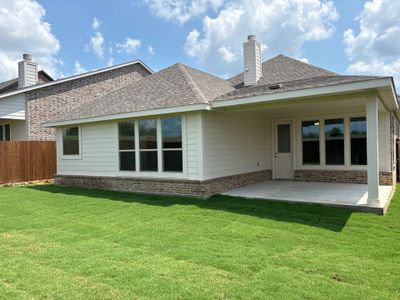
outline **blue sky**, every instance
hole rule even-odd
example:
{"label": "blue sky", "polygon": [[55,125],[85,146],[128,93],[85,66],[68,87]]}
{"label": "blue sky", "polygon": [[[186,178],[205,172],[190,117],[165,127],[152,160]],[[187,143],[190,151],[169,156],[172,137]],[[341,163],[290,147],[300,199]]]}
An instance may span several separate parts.
{"label": "blue sky", "polygon": [[[183,63],[223,77],[228,77],[242,71],[241,48],[247,34],[256,34],[263,46],[263,60],[282,53],[340,73],[374,74],[400,77],[400,28],[400,8],[399,1],[379,0],[364,1],[356,0],[323,1],[319,0],[201,0],[187,1],[149,0],[87,1],[75,0],[64,1],[58,0],[0,0],[0,39],[6,42],[0,44],[0,81],[16,76],[16,62],[24,52],[31,52],[40,65],[56,77],[66,76],[140,58],[154,70],[159,70],[177,62]],[[30,35],[19,34],[25,30],[33,30]]]}

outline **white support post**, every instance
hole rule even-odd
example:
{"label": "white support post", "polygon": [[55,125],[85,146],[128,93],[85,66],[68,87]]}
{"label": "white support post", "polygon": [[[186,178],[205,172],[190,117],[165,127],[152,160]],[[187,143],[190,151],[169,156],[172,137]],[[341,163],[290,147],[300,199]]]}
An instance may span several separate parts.
{"label": "white support post", "polygon": [[379,205],[379,154],[378,127],[378,109],[379,101],[377,95],[371,95],[366,98],[366,110],[367,132],[367,150],[368,180],[368,204],[373,205]]}

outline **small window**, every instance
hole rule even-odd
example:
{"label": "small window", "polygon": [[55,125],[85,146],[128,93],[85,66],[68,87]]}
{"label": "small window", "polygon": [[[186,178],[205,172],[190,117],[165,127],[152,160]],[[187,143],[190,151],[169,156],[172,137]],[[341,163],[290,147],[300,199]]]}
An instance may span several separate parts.
{"label": "small window", "polygon": [[161,119],[162,131],[163,171],[170,172],[182,172],[183,168],[182,142],[182,130],[181,117],[169,117]]}
{"label": "small window", "polygon": [[79,155],[79,128],[77,127],[72,127],[68,128],[64,128],[62,129],[63,137],[63,155]]}
{"label": "small window", "polygon": [[357,118],[350,118],[350,132],[351,140],[350,144],[351,150],[351,165],[367,165],[367,138],[366,117],[359,117]]}
{"label": "small window", "polygon": [[319,120],[313,121],[302,121],[302,149],[303,163],[304,165],[308,164],[312,164],[316,165],[320,164],[320,147],[319,143],[320,129]]}
{"label": "small window", "polygon": [[343,119],[333,119],[329,120],[325,120],[325,143],[326,165],[344,165],[344,124]]}
{"label": "small window", "polygon": [[154,119],[148,119],[144,120],[139,120],[139,136],[140,158],[140,171],[158,171],[158,166],[157,143],[157,121]]}
{"label": "small window", "polygon": [[11,135],[11,133],[10,124],[3,124],[1,125],[0,126],[0,141],[10,141]]}
{"label": "small window", "polygon": [[136,171],[135,150],[135,130],[134,121],[128,121],[126,122],[122,122],[118,124],[119,138],[119,155],[120,171]]}

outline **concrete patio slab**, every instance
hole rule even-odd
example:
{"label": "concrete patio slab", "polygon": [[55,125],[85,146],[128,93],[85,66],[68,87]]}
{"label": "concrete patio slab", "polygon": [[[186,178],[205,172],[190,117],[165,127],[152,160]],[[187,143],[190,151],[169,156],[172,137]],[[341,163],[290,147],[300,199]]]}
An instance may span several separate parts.
{"label": "concrete patio slab", "polygon": [[361,184],[327,183],[302,182],[286,181],[267,181],[264,182],[242,187],[235,188],[223,193],[225,195],[249,198],[254,198],[287,201],[293,202],[316,203],[329,205],[346,207],[355,210],[373,212],[379,214],[384,214],[390,202],[394,189],[392,186],[379,186],[380,197],[380,201],[379,205],[371,205],[367,203],[368,189],[367,185]]}

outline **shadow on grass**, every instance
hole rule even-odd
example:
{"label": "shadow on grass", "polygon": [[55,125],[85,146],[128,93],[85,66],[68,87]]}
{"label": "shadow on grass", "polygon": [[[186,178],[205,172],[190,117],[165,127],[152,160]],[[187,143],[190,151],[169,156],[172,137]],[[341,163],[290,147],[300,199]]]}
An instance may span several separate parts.
{"label": "shadow on grass", "polygon": [[76,196],[82,196],[96,198],[100,200],[105,200],[120,201],[130,203],[137,203],[149,205],[167,207],[175,205],[188,205],[198,207],[202,209],[217,210],[232,213],[270,219],[282,222],[297,223],[322,228],[329,230],[338,232],[342,230],[352,213],[350,210],[317,204],[292,203],[279,201],[255,199],[246,199],[238,197],[233,197],[221,195],[216,195],[207,199],[202,199],[185,197],[141,194],[104,190],[57,186],[55,185],[36,185],[27,188],[45,192]]}

